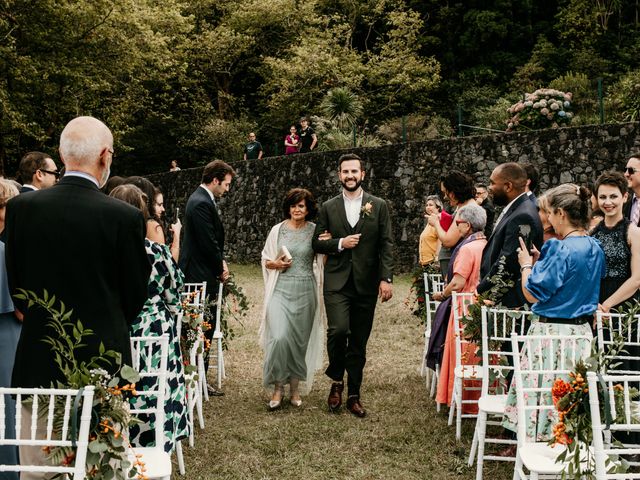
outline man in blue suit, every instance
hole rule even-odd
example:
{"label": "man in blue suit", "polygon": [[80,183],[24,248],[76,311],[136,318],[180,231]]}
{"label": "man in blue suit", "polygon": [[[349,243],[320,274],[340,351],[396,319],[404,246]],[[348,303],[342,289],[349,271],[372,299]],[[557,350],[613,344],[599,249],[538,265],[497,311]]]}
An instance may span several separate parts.
{"label": "man in blue suit", "polygon": [[493,231],[483,252],[480,274],[481,280],[477,288],[478,294],[488,291],[492,286],[489,279],[497,273],[500,259],[504,256],[505,268],[505,275],[513,282],[513,286],[503,294],[500,303],[505,307],[514,308],[523,306],[526,302],[520,284],[521,277],[519,264],[517,260],[517,250],[520,246],[519,238],[523,237],[526,241],[540,249],[543,241],[543,230],[537,210],[533,202],[529,201],[525,190],[528,178],[525,169],[517,163],[505,163],[495,168],[490,178],[490,185],[489,189],[493,197],[494,205],[504,207],[497,220]]}

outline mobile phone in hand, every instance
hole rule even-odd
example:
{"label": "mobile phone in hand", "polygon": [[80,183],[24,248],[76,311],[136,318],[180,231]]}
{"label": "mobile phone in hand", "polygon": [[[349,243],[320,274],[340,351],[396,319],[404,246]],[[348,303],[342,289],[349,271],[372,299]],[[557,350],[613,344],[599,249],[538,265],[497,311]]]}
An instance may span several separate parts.
{"label": "mobile phone in hand", "polygon": [[524,224],[519,226],[519,234],[520,236],[523,240],[527,249],[527,252],[530,253],[533,246],[531,235],[531,226],[527,224]]}

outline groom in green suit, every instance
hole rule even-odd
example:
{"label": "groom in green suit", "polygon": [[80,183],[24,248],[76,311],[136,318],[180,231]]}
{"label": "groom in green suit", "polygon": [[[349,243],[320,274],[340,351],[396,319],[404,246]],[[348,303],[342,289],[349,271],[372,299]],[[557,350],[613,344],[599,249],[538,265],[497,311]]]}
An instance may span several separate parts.
{"label": "groom in green suit", "polygon": [[[320,209],[313,241],[313,250],[329,256],[324,269],[324,300],[328,321],[327,344],[329,365],[325,372],[333,381],[328,399],[329,410],[335,412],[342,406],[343,378],[346,370],[348,392],[347,407],[350,412],[359,417],[367,415],[360,401],[360,389],[363,369],[366,361],[366,346],[371,331],[377,298],[384,302],[392,298],[392,283],[393,243],[391,225],[387,204],[384,200],[364,192],[361,186],[365,173],[362,160],[356,154],[345,154],[340,157],[338,175],[343,188],[342,193],[324,203]],[[319,235],[328,231],[332,238],[328,240],[320,240]]]}

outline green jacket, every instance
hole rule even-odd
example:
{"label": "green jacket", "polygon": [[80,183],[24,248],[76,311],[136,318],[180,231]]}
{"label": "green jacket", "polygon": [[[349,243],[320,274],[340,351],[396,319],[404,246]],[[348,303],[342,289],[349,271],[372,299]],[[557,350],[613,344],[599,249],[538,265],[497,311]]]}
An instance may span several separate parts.
{"label": "green jacket", "polygon": [[[391,224],[388,207],[384,200],[364,192],[362,202],[362,209],[358,223],[353,229],[347,220],[342,193],[323,203],[319,213],[312,245],[315,252],[329,255],[324,270],[324,288],[325,292],[338,291],[344,287],[351,273],[358,293],[365,295],[377,295],[380,280],[392,281],[393,253],[393,242]],[[355,248],[338,251],[339,240],[349,235],[361,233],[360,241]],[[325,231],[331,232],[332,239],[323,241],[318,240],[318,236]],[[372,206],[366,213],[368,203]]]}

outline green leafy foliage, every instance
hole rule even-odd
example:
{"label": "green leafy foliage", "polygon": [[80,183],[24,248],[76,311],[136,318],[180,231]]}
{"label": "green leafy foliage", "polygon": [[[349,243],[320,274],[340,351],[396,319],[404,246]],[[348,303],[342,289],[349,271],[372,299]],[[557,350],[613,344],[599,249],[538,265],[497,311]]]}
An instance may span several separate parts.
{"label": "green leafy foliage", "polygon": [[[625,338],[635,321],[635,316],[640,310],[640,304],[627,302],[626,307],[625,318],[622,330],[613,335],[613,344],[605,351],[599,351],[597,342],[593,342],[590,357],[577,363],[569,374],[569,382],[560,378],[556,379],[551,390],[552,398],[558,412],[558,423],[553,427],[554,438],[548,443],[565,445],[566,449],[557,457],[556,462],[568,462],[561,478],[577,480],[591,479],[595,480],[595,462],[591,448],[593,438],[591,412],[589,402],[589,390],[587,382],[587,371],[606,373],[615,368],[614,358],[625,350]],[[613,394],[610,398],[604,383],[598,383],[599,398],[609,397],[613,402],[615,418],[610,418],[611,423],[626,423],[623,388],[614,388]],[[625,473],[629,466],[627,462],[617,457],[608,457],[607,462],[608,473]],[[635,401],[640,397],[640,392],[635,388],[629,388],[630,400]],[[605,419],[610,415],[610,411],[605,411],[606,403],[601,401],[600,406],[601,419]],[[640,418],[633,414],[632,419],[634,423],[640,422]]]}
{"label": "green leafy foliage", "polygon": [[[138,373],[128,365],[122,365],[120,354],[111,350],[106,350],[101,342],[98,355],[86,360],[78,360],[75,355],[85,347],[84,340],[94,335],[93,331],[84,328],[80,320],[72,320],[73,310],[67,310],[65,304],[44,290],[42,298],[33,292],[20,289],[16,297],[27,302],[28,308],[37,307],[45,309],[50,315],[48,325],[54,333],[42,341],[51,347],[56,364],[64,375],[64,382],[58,382],[57,388],[69,388],[78,389],[91,385],[95,387],[92,416],[94,420],[90,429],[90,440],[86,463],[87,478],[97,480],[122,480],[136,476],[139,462],[134,466],[128,459],[128,444],[125,440],[129,427],[137,421],[129,413],[129,396],[135,393],[135,384],[139,379]],[[77,449],[70,447],[48,447],[44,450],[49,460],[56,465],[70,465],[75,459]],[[53,420],[54,433],[58,434],[62,433],[66,398],[58,397]],[[40,402],[41,408],[40,415],[46,416],[48,411],[48,402]],[[115,364],[119,376],[112,375],[102,367],[111,369]],[[61,478],[62,474],[55,478]]]}

